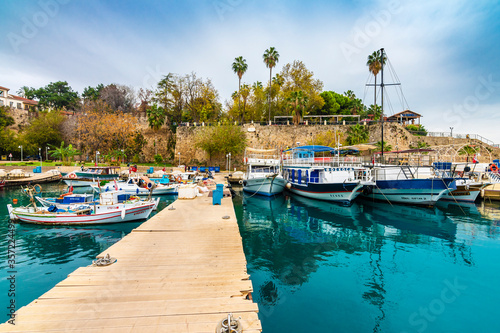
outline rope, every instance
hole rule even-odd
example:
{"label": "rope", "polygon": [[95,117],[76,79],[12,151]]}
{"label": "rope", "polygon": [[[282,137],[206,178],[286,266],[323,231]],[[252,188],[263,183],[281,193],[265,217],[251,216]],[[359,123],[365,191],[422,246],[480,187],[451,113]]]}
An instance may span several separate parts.
{"label": "rope", "polygon": [[92,262],[92,266],[108,266],[116,262],[117,260],[116,258],[112,258],[109,254],[106,254],[106,256],[102,258],[98,258],[97,260],[93,260]]}
{"label": "rope", "polygon": [[441,178],[441,180],[445,186],[450,192],[450,194],[453,198],[455,202],[458,206],[464,215],[464,216],[468,216],[467,215],[460,205],[459,205],[457,200],[456,199],[454,195],[453,197],[453,195],[450,188],[445,184],[447,183],[445,183],[443,178]]}

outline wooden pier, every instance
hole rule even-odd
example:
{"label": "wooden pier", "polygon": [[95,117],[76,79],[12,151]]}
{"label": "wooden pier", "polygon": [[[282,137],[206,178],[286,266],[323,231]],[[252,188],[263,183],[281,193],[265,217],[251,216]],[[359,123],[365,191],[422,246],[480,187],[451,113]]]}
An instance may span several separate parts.
{"label": "wooden pier", "polygon": [[178,200],[99,255],[109,255],[117,259],[116,263],[103,267],[91,266],[79,268],[50,290],[31,303],[18,310],[14,326],[7,323],[0,325],[0,332],[186,332],[201,332],[214,333],[218,323],[230,313],[236,318],[241,317],[243,332],[252,333],[261,332],[261,324],[257,316],[258,306],[251,301],[252,284],[246,271],[246,260],[231,198],[222,198],[222,205],[212,205],[212,199],[205,195],[192,200]]}
{"label": "wooden pier", "polygon": [[11,177],[5,178],[5,187],[12,187],[31,184],[39,184],[53,182],[60,181],[62,177],[60,174],[48,173],[39,173],[34,175],[30,177]]}

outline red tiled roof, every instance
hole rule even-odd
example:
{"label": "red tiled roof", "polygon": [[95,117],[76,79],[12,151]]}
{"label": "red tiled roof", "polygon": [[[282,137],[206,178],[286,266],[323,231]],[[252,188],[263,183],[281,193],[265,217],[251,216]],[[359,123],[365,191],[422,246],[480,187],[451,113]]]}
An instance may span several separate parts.
{"label": "red tiled roof", "polygon": [[25,104],[38,105],[38,102],[33,100],[29,99],[14,95],[10,95],[13,99],[21,101]]}
{"label": "red tiled roof", "polygon": [[11,89],[4,87],[0,86],[1,91],[2,90],[6,90],[8,91]]}

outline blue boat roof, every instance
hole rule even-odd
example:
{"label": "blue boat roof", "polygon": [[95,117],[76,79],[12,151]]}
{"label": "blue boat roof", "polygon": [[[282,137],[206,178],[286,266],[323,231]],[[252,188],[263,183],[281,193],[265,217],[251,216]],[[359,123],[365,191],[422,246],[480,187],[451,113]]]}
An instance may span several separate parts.
{"label": "blue boat roof", "polygon": [[286,150],[285,151],[285,152],[290,151],[295,151],[300,150],[304,151],[317,152],[335,152],[337,151],[336,148],[328,147],[329,146],[313,145],[309,145],[307,146],[302,146],[290,148]]}

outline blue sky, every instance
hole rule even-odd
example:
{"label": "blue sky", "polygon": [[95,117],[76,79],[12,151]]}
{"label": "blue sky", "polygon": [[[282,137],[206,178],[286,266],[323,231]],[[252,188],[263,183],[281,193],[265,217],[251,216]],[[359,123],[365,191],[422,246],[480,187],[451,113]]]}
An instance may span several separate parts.
{"label": "blue sky", "polygon": [[[167,73],[187,74],[194,71],[199,76],[212,79],[223,103],[237,87],[237,78],[230,68],[234,58],[242,55],[249,65],[242,82],[267,81],[269,73],[262,60],[262,53],[272,45],[281,53],[277,69],[294,60],[301,60],[324,84],[324,89],[341,93],[351,89],[367,104],[372,104],[373,91],[365,88],[369,75],[365,57],[383,46],[402,84],[402,90],[410,108],[424,116],[422,122],[430,131],[448,131],[454,126],[454,133],[479,134],[500,144],[500,67],[498,61],[500,34],[500,4],[496,1],[464,1],[458,0],[426,1],[283,1],[238,0],[178,1],[87,1],[71,0],[3,1],[0,44],[0,86],[9,87],[14,94],[22,85],[40,87],[54,81],[67,81],[79,94],[88,85],[118,83],[138,88],[151,88]],[[403,107],[388,87],[387,115],[399,112]]]}

